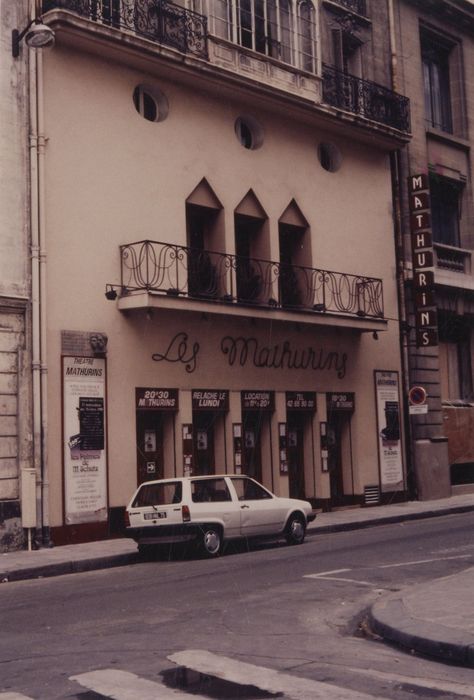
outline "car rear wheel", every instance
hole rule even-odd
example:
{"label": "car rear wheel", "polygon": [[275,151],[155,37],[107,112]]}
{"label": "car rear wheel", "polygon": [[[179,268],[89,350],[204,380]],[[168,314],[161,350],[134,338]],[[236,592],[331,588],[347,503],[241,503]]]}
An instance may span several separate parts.
{"label": "car rear wheel", "polygon": [[298,514],[293,514],[290,518],[287,524],[286,532],[285,536],[287,543],[293,545],[298,544],[302,544],[305,538],[306,528],[306,524],[302,516]]}
{"label": "car rear wheel", "polygon": [[222,532],[218,527],[212,526],[205,526],[202,528],[201,543],[201,547],[203,554],[207,557],[215,557],[219,556],[222,550]]}

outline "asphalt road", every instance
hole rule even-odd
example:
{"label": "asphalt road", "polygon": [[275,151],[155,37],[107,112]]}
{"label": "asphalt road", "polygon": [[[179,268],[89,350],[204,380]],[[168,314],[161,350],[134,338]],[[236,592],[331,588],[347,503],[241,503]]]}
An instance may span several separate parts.
{"label": "asphalt road", "polygon": [[[170,562],[165,557],[124,568],[14,583],[0,586],[0,700],[20,700],[17,693],[35,699],[76,698],[96,700],[103,696],[129,700],[167,697],[167,691],[177,700],[189,697],[229,697],[252,698],[275,697],[275,692],[296,698],[355,699],[358,693],[374,698],[474,698],[474,670],[453,667],[405,653],[364,634],[364,612],[378,597],[406,586],[460,571],[474,564],[473,512],[335,534],[311,535],[302,546],[269,545],[231,550],[218,560],[199,560],[179,553]],[[193,667],[193,657],[188,650],[200,650],[211,653],[197,660],[201,663],[242,685],[231,685],[194,674],[175,673],[182,663]],[[186,683],[190,683],[187,689],[168,691],[166,686]],[[260,686],[265,690],[242,688],[244,684]],[[283,672],[275,676],[261,668]],[[106,670],[101,674],[89,674],[99,669]],[[176,653],[175,664],[168,657]]]}

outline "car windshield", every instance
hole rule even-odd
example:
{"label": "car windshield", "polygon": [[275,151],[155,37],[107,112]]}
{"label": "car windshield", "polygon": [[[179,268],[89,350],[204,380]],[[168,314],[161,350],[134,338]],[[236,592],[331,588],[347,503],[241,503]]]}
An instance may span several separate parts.
{"label": "car windshield", "polygon": [[237,494],[238,501],[271,499],[272,495],[259,484],[251,479],[243,477],[242,478],[236,477],[238,478],[232,478],[232,482]]}
{"label": "car windshield", "polygon": [[191,487],[192,501],[196,503],[207,502],[220,502],[231,501],[231,496],[226,483],[224,479],[210,478],[212,479],[202,479],[191,481]]}
{"label": "car windshield", "polygon": [[182,484],[179,480],[175,482],[155,483],[143,484],[137,494],[132,504],[132,507],[158,506],[176,504],[180,503],[182,499]]}

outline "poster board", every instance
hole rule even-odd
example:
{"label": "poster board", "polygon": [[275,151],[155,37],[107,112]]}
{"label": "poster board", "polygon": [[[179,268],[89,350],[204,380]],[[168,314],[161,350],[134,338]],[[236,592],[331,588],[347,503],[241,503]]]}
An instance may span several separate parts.
{"label": "poster board", "polygon": [[378,444],[381,493],[405,490],[402,452],[401,427],[401,417],[399,393],[399,376],[397,371],[389,371],[375,370],[374,375],[376,399],[377,421],[377,440]]}
{"label": "poster board", "polygon": [[106,360],[102,358],[64,356],[62,361],[63,423],[64,514],[65,525],[106,521],[108,500],[107,487],[106,420]]}

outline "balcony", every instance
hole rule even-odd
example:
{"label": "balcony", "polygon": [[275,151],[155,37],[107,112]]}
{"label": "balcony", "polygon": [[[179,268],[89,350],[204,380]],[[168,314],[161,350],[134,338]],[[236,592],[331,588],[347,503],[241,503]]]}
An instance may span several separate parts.
{"label": "balcony", "polygon": [[348,10],[353,13],[357,14],[363,17],[367,17],[366,0],[330,0],[335,5],[340,5],[343,9]]}
{"label": "balcony", "polygon": [[[298,321],[305,316],[321,317],[338,316],[353,317],[361,330],[374,330],[373,321],[384,322],[383,287],[381,279],[292,265],[271,261],[244,257],[147,240],[121,246],[121,286],[107,285],[109,298],[116,298],[115,289],[120,295],[123,310],[137,307],[141,304],[134,304],[133,297],[145,293],[150,297],[161,297],[163,307],[177,308],[176,303],[171,305],[164,300],[186,300],[204,303],[208,312],[227,313],[240,309],[246,316],[252,308],[252,316],[263,316],[256,311],[262,310],[265,316],[277,314],[282,311],[291,313],[280,318]],[[363,329],[361,323],[364,319],[372,324]]]}
{"label": "balcony", "polygon": [[345,73],[327,64],[323,64],[323,102],[339,109],[398,130],[404,132],[410,132],[409,99],[386,88],[376,83],[359,78]]}
{"label": "balcony", "polygon": [[435,256],[437,268],[465,274],[471,274],[471,251],[448,245],[438,243],[434,243]]}
{"label": "balcony", "polygon": [[207,18],[197,13],[165,0],[128,0],[124,2],[117,0],[43,0],[43,15],[52,10],[65,10],[100,25],[127,31],[160,44],[174,48],[181,52],[196,55],[202,58],[207,58]]}

